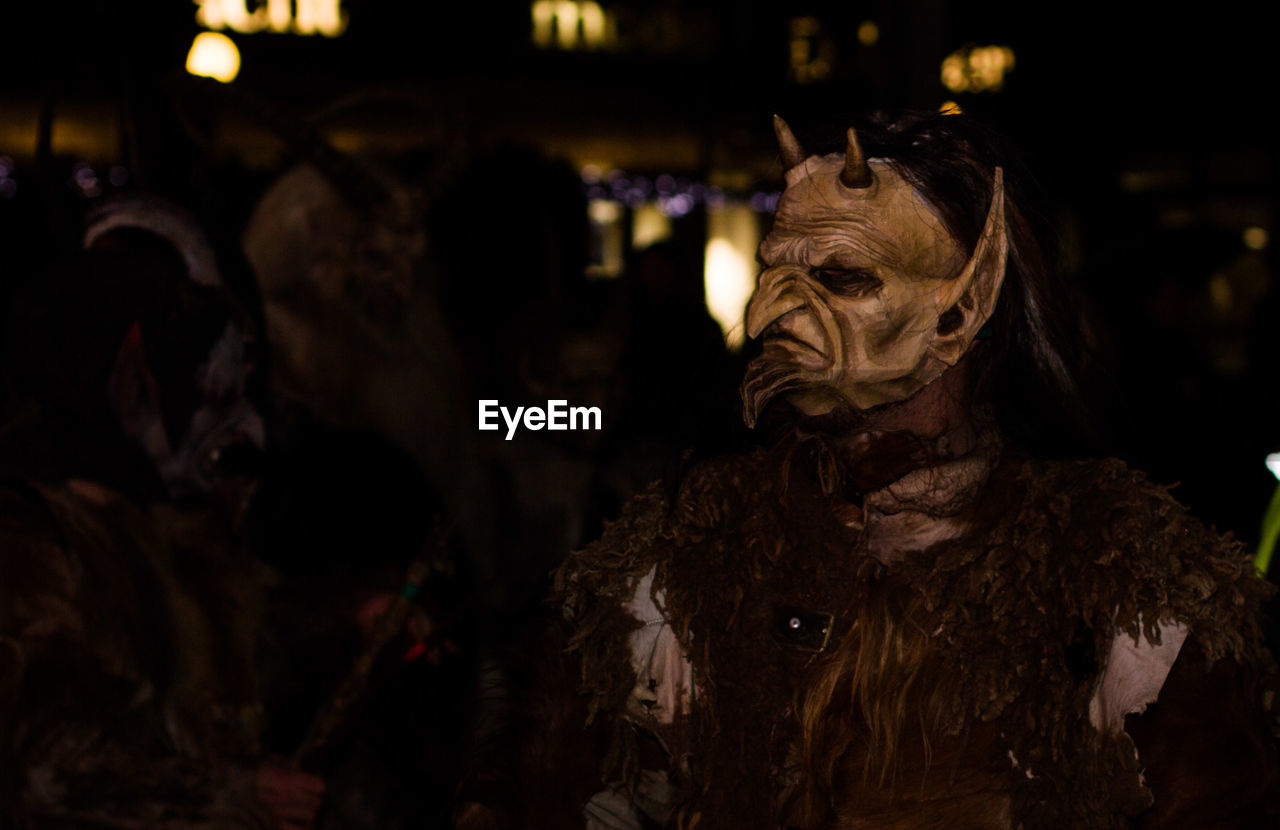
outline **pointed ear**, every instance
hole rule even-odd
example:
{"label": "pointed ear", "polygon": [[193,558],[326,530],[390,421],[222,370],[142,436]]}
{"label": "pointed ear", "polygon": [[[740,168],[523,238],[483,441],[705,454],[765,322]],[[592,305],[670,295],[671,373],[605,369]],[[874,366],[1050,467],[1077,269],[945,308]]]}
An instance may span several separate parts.
{"label": "pointed ear", "polygon": [[929,347],[931,354],[948,365],[955,365],[966,352],[980,329],[993,314],[1005,276],[1009,245],[1004,208],[1003,170],[996,166],[993,178],[993,196],[984,228],[971,258],[960,275],[943,286],[939,293],[938,306],[947,325],[940,324],[940,330]]}
{"label": "pointed ear", "polygon": [[140,442],[152,457],[164,457],[170,454],[162,419],[158,386],[148,367],[140,326],[136,321],[128,331],[117,352],[109,380],[108,392],[111,405],[123,432],[129,437]]}

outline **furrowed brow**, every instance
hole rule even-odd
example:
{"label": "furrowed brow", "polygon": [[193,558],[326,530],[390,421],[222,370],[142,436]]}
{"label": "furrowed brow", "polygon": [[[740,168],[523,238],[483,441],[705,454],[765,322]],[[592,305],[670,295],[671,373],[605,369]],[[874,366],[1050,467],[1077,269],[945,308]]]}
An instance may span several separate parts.
{"label": "furrowed brow", "polygon": [[814,266],[832,258],[851,259],[867,265],[881,265],[889,267],[900,267],[903,260],[901,250],[894,241],[873,228],[860,228],[858,233],[850,233],[846,223],[838,227],[827,226],[814,233],[810,239],[809,249]]}

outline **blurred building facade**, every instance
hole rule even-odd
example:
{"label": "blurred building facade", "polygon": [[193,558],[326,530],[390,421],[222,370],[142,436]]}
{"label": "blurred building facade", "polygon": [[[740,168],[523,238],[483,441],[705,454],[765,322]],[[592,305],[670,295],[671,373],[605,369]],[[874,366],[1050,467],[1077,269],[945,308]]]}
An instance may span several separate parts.
{"label": "blurred building facade", "polygon": [[[1121,380],[1141,379],[1120,414],[1122,445],[1160,478],[1194,465],[1187,498],[1228,476],[1258,490],[1268,481],[1261,456],[1280,435],[1267,419],[1274,408],[1269,317],[1273,302],[1277,164],[1266,115],[1269,87],[1262,28],[1247,4],[1228,4],[1185,17],[1090,3],[1031,9],[1011,2],[980,5],[947,0],[811,2],[762,9],[728,1],[536,0],[504,3],[402,3],[385,0],[145,0],[135,3],[10,4],[3,13],[3,71],[0,77],[0,238],[8,250],[65,242],[56,231],[96,198],[138,185],[200,200],[229,223],[246,220],[253,200],[273,177],[313,152],[316,138],[340,152],[395,160],[399,170],[423,171],[422,190],[485,150],[518,143],[567,162],[581,175],[591,233],[586,276],[612,280],[640,248],[669,239],[703,282],[710,311],[736,346],[736,320],[751,288],[754,250],[782,181],[767,116],[781,112],[801,135],[841,126],[848,115],[953,107],[980,116],[1017,138],[1058,203],[1072,270],[1097,310]],[[193,38],[212,30],[229,38],[239,53],[239,73],[225,87],[186,73]],[[491,194],[496,216],[505,204],[538,202],[515,169]],[[1208,511],[1238,529],[1264,499]]]}

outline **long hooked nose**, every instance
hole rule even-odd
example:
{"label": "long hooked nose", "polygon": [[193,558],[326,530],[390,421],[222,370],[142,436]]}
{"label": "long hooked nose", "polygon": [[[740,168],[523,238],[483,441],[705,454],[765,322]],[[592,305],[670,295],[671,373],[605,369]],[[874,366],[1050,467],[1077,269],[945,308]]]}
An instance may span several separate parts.
{"label": "long hooked nose", "polygon": [[746,310],[745,320],[747,335],[753,339],[758,338],[768,326],[788,313],[805,305],[804,295],[798,289],[797,270],[789,267],[775,267],[764,270],[759,277],[757,289],[753,295]]}

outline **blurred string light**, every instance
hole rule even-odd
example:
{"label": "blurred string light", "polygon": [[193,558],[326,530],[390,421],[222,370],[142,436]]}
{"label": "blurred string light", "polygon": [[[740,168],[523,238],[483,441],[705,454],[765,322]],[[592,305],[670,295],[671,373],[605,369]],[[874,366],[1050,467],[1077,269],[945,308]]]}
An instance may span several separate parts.
{"label": "blurred string light", "polygon": [[790,69],[789,73],[792,80],[798,83],[810,83],[828,78],[831,74],[835,63],[835,47],[831,39],[823,35],[820,22],[814,17],[799,17],[790,19],[789,30]]}
{"label": "blurred string light", "polygon": [[186,70],[193,75],[212,78],[224,83],[229,83],[237,76],[240,68],[240,57],[239,50],[231,39],[224,35],[213,32],[202,32],[195,37],[187,57]]}
{"label": "blurred string light", "polygon": [[555,48],[565,50],[597,50],[612,46],[616,41],[616,22],[613,15],[591,0],[580,2],[573,0],[538,0],[531,5],[532,39],[535,46],[545,49]]}
{"label": "blurred string light", "polygon": [[739,349],[743,340],[743,313],[755,285],[757,270],[754,257],[761,237],[761,215],[775,211],[780,192],[727,192],[718,186],[665,173],[652,177],[633,175],[616,168],[605,171],[597,164],[586,165],[581,169],[582,182],[588,199],[588,215],[600,244],[599,261],[588,272],[595,277],[615,277],[621,270],[621,235],[627,212],[631,218],[631,249],[638,250],[672,237],[674,221],[702,206],[706,209],[707,239],[704,251],[704,291],[709,312],[721,327],[730,348]]}
{"label": "blurred string light", "polygon": [[1243,232],[1243,241],[1246,247],[1251,250],[1258,251],[1264,250],[1267,246],[1269,242],[1269,237],[1268,232],[1264,228],[1256,226],[1247,227]]}
{"label": "blurred string light", "polygon": [[1002,88],[1006,75],[1015,67],[1015,56],[1013,50],[1006,46],[967,46],[950,54],[943,60],[941,68],[941,81],[952,92],[970,92],[997,91]]}
{"label": "blurred string light", "polygon": [[337,37],[347,29],[348,17],[342,7],[342,0],[267,0],[249,11],[250,0],[194,0],[198,7],[196,19],[201,26],[216,31],[227,29],[244,34],[252,34],[267,31],[275,33]]}
{"label": "blurred string light", "polygon": [[[634,175],[615,168],[605,173],[596,165],[587,165],[580,170],[587,199],[609,199],[636,210],[646,205],[652,205],[666,217],[677,218],[692,212],[699,205],[704,205],[712,212],[724,205],[727,199],[724,190],[717,186],[668,174],[660,174],[652,178]],[[752,197],[751,202],[759,211],[771,211],[778,194],[762,194]]]}
{"label": "blurred string light", "polygon": [[880,34],[878,26],[874,21],[864,21],[859,26],[857,32],[857,37],[860,43],[864,46],[873,46],[878,42]]}
{"label": "blurred string light", "polygon": [[87,198],[91,198],[101,195],[102,191],[101,183],[94,170],[88,163],[80,162],[74,165],[72,169],[72,184],[79,189],[81,195]]}

